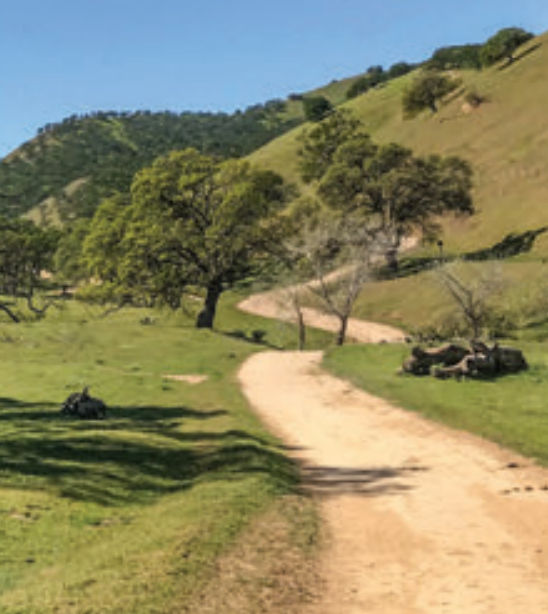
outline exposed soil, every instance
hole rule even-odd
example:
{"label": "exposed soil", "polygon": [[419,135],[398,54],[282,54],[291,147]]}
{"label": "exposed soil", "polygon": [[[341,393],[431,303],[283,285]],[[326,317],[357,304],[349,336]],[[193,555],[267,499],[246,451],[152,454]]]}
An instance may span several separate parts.
{"label": "exposed soil", "polygon": [[474,436],[452,430],[395,407],[320,370],[321,352],[266,352],[251,356],[242,367],[239,376],[244,392],[266,423],[281,436],[303,465],[303,482],[318,498],[329,536],[320,567],[325,589],[316,604],[301,608],[303,614],[513,614],[520,612],[548,612],[548,472],[525,459]]}
{"label": "exposed soil", "polygon": [[163,379],[188,383],[194,385],[201,383],[207,380],[209,378],[205,375],[195,374],[175,374],[171,375],[169,374],[161,375]]}
{"label": "exposed soil", "polygon": [[[255,315],[288,321],[294,321],[295,317],[280,298],[280,291],[273,290],[248,297],[237,306],[242,310]],[[390,342],[399,342],[404,340],[404,333],[396,328],[386,325],[350,318],[348,322],[347,337],[358,341],[375,343],[383,341]],[[339,320],[334,316],[323,313],[315,309],[304,307],[302,311],[306,325],[330,331],[335,333],[339,328]]]}

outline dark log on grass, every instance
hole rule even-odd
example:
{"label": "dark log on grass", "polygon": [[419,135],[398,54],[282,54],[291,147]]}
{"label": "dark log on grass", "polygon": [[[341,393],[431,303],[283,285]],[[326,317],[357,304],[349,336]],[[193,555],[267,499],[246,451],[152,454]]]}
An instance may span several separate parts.
{"label": "dark log on grass", "polygon": [[423,349],[417,346],[412,349],[412,355],[404,361],[402,370],[407,373],[418,375],[425,375],[432,374],[441,379],[455,378],[460,379],[467,377],[476,378],[492,378],[502,375],[516,373],[529,367],[520,349],[509,347],[502,347],[496,344],[491,347],[481,342],[474,341],[468,349],[458,345],[448,344],[438,348]]}
{"label": "dark log on grass", "polygon": [[60,410],[62,414],[73,416],[83,419],[104,419],[106,416],[106,405],[102,400],[91,397],[88,392],[88,387],[85,387],[81,393],[72,393],[63,403]]}

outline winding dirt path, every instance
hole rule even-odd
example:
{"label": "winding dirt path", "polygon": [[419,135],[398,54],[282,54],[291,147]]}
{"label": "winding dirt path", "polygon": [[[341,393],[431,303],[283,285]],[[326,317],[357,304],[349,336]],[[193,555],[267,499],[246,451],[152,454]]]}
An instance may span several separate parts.
{"label": "winding dirt path", "polygon": [[266,352],[251,356],[238,373],[244,392],[264,421],[279,434],[302,462],[305,484],[317,495],[329,537],[321,565],[325,583],[322,601],[308,609],[305,614],[541,614],[548,611],[548,472],[506,450],[469,434],[453,431],[395,407],[320,370],[321,352]]}
{"label": "winding dirt path", "polygon": [[[294,314],[284,306],[279,289],[252,295],[239,303],[238,308],[252,314],[270,318],[294,322],[295,318]],[[391,326],[385,325],[349,317],[347,331],[347,337],[366,343],[377,343],[382,341],[391,342],[402,342],[405,337],[404,333],[400,330]],[[334,316],[323,313],[313,308],[303,307],[302,311],[306,325],[336,333],[339,327],[339,320]]]}

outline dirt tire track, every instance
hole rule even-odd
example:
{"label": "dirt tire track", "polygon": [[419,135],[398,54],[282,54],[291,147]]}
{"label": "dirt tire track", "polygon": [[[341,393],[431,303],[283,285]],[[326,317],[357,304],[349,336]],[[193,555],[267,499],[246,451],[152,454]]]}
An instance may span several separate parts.
{"label": "dirt tire track", "polygon": [[[303,465],[304,480],[319,499],[320,508],[330,536],[321,565],[325,585],[324,598],[306,614],[515,614],[519,612],[548,612],[548,490],[548,472],[525,459],[480,438],[452,430],[395,407],[320,370],[320,352],[267,352],[251,356],[238,373],[245,394],[267,425],[291,445]],[[517,463],[519,468],[509,468],[508,463]]]}

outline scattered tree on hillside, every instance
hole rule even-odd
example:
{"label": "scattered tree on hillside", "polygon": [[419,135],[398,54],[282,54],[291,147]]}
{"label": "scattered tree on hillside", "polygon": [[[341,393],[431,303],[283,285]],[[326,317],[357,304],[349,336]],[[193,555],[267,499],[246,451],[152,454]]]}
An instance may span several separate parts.
{"label": "scattered tree on hillside", "polygon": [[438,112],[437,101],[458,87],[459,81],[447,77],[437,72],[431,71],[427,71],[417,77],[404,93],[402,101],[404,113],[407,117],[411,117],[424,109],[429,109],[434,113]]}
{"label": "scattered tree on hillside", "polygon": [[132,182],[130,206],[124,206],[119,197],[107,201],[100,206],[93,220],[85,251],[93,273],[103,280],[113,283],[123,295],[134,295],[139,301],[162,302],[174,308],[180,306],[181,294],[187,286],[203,288],[206,294],[203,308],[197,319],[196,326],[212,328],[218,299],[224,290],[249,275],[255,266],[280,244],[281,221],[276,214],[285,201],[287,192],[280,177],[273,172],[254,169],[248,162],[232,160],[222,162],[190,148],[158,158],[151,166],[140,171]]}
{"label": "scattered tree on hillside", "polygon": [[347,90],[346,95],[347,100],[353,98],[387,81],[403,75],[411,71],[415,66],[404,62],[395,63],[388,71],[384,71],[381,65],[369,67],[365,75],[356,79]]}
{"label": "scattered tree on hillside", "polygon": [[[52,259],[57,245],[58,237],[58,231],[51,229],[41,229],[29,221],[20,219],[8,219],[1,217],[0,222],[0,294],[16,299],[21,298],[25,299],[28,308],[41,317],[54,302],[50,300],[46,301],[39,307],[35,304],[36,296],[44,289],[45,283],[41,276],[41,272],[51,270]],[[19,322],[20,318],[12,308],[13,304],[4,299],[0,303],[0,310],[4,311],[13,322]]]}
{"label": "scattered tree on hillside", "polygon": [[479,44],[468,44],[466,45],[459,45],[444,47],[437,49],[427,63],[428,69],[439,70],[446,70],[459,68],[468,69],[481,69],[480,49],[483,47]]}
{"label": "scattered tree on hillside", "polygon": [[415,68],[416,65],[401,61],[403,62],[398,62],[394,64],[388,69],[387,73],[388,79],[393,79],[402,76],[406,74]]}
{"label": "scattered tree on hillside", "polygon": [[396,144],[376,145],[350,116],[334,114],[326,121],[325,130],[322,124],[302,137],[301,162],[302,177],[304,181],[318,180],[318,194],[329,208],[345,216],[360,216],[366,226],[383,234],[388,263],[397,269],[397,252],[403,237],[419,229],[426,238],[434,238],[441,232],[436,218],[446,212],[469,214],[474,211],[471,197],[472,173],[470,166],[460,158],[435,156],[419,157],[413,155],[412,151]]}
{"label": "scattered tree on hillside", "polygon": [[516,49],[524,43],[530,40],[534,35],[521,28],[513,27],[502,29],[490,38],[483,46],[480,53],[481,63],[487,67],[504,58],[507,58],[508,63],[512,63],[515,59],[513,54]]}
{"label": "scattered tree on hillside", "polygon": [[304,98],[303,99],[303,108],[305,116],[308,121],[317,122],[325,118],[333,109],[333,107],[329,100],[323,96],[309,96]]}

